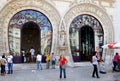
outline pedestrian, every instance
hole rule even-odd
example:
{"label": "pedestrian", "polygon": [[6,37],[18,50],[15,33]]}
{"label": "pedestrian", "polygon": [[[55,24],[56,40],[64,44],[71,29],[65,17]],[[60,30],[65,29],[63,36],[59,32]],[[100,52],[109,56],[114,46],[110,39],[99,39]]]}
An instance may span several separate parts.
{"label": "pedestrian", "polygon": [[1,62],[1,76],[4,76],[6,72],[5,70],[5,66],[7,62],[6,58],[5,60],[5,55],[2,55],[2,59],[0,60]]}
{"label": "pedestrian", "polygon": [[25,53],[26,52],[22,49],[21,49],[22,61],[22,63],[26,62]]}
{"label": "pedestrian", "polygon": [[116,53],[113,58],[113,72],[118,70],[116,68],[116,67],[118,63],[119,59],[119,55],[120,54]]}
{"label": "pedestrian", "polygon": [[37,54],[36,60],[37,62],[37,69],[41,69],[42,71],[42,63],[41,65],[42,58],[42,56],[39,51]]}
{"label": "pedestrian", "polygon": [[92,77],[95,77],[95,73],[98,79],[99,78],[100,78],[98,74],[98,59],[96,55],[96,50],[94,53],[93,51],[92,61],[93,67],[94,67],[92,75]]}
{"label": "pedestrian", "polygon": [[27,49],[25,54],[26,58],[26,61],[27,63],[30,62],[31,55],[30,54],[29,49]]}
{"label": "pedestrian", "polygon": [[54,54],[55,53],[52,53],[51,58],[52,65],[52,69],[55,69],[56,58]]}
{"label": "pedestrian", "polygon": [[30,50],[31,58],[31,62],[34,62],[34,57],[35,51],[33,47],[32,46]]}
{"label": "pedestrian", "polygon": [[8,67],[8,73],[6,74],[13,74],[13,56],[9,53],[7,57]]}
{"label": "pedestrian", "polygon": [[60,80],[62,77],[62,71],[64,75],[64,78],[66,78],[66,68],[67,60],[65,56],[64,55],[60,55],[60,58],[58,59],[60,70]]}
{"label": "pedestrian", "polygon": [[46,69],[49,69],[50,65],[50,54],[47,54],[46,57]]}

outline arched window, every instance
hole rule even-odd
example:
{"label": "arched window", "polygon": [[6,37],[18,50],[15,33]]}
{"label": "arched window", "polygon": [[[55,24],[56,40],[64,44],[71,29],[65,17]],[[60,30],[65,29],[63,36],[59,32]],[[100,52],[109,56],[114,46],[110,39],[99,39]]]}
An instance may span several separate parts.
{"label": "arched window", "polygon": [[74,61],[77,62],[82,61],[86,61],[90,60],[90,59],[92,52],[96,50],[96,47],[99,47],[99,52],[102,52],[102,48],[101,47],[103,44],[104,33],[101,25],[99,21],[94,17],[90,15],[85,14],[81,14],[83,15],[80,15],[73,19],[73,21],[71,23],[69,31],[70,36],[69,40],[70,38],[70,43],[71,51],[73,58]]}
{"label": "arched window", "polygon": [[[46,54],[46,53],[50,53],[50,50],[51,50],[51,45],[52,45],[52,26],[48,18],[47,18],[47,16],[44,15],[44,14],[38,11],[35,10],[31,10],[31,9],[23,10],[17,13],[11,19],[9,23],[9,27],[8,27],[8,36],[9,37],[8,40],[9,40],[8,42],[9,42],[9,48],[10,48],[10,52],[13,53],[14,56],[21,56],[21,49],[24,49],[26,51],[27,49],[30,49],[31,46],[35,48],[36,51],[36,53],[37,51],[40,51],[41,54]],[[27,41],[30,42],[31,45],[27,45],[28,44]],[[32,36],[32,39],[29,39],[29,36]],[[34,40],[39,40],[39,41],[37,41],[37,43],[36,43],[36,41],[34,41]],[[36,46],[38,42],[38,46]],[[28,34],[28,35],[25,35],[25,34]],[[26,36],[25,38],[23,36]],[[26,46],[25,43],[27,43]],[[34,30],[35,32],[33,32]],[[37,34],[35,34],[37,32]],[[23,38],[25,39],[23,40]],[[30,32],[30,31],[32,31]],[[38,34],[40,34],[38,35]],[[38,36],[36,37],[36,36]],[[39,38],[37,39],[37,38]],[[33,40],[33,39],[35,39]],[[22,30],[23,29],[23,30]],[[31,33],[32,32],[32,33]],[[23,35],[24,34],[24,35]],[[21,39],[22,38],[22,39]],[[25,41],[24,40],[25,40]],[[33,44],[32,44],[33,43]],[[35,43],[36,43],[36,44]]]}

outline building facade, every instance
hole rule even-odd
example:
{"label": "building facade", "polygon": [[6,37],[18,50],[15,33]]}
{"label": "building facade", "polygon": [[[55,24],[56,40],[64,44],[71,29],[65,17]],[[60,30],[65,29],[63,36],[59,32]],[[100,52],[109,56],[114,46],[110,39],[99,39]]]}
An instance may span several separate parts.
{"label": "building facade", "polygon": [[[40,51],[42,55],[43,55],[54,52],[58,57],[60,54],[64,54],[71,62],[78,62],[89,61],[91,54],[94,50],[99,51],[102,56],[103,59],[109,64],[111,60],[113,55],[114,55],[114,50],[104,49],[101,48],[101,46],[110,42],[117,41],[119,41],[120,35],[118,28],[119,26],[119,10],[119,0],[2,0],[0,4],[0,34],[1,32],[0,39],[0,52],[2,56],[2,53],[9,52],[13,54],[16,59],[14,59],[14,62],[21,62],[21,49],[28,50],[32,47],[37,51]],[[115,51],[119,51],[120,50],[115,50]]]}

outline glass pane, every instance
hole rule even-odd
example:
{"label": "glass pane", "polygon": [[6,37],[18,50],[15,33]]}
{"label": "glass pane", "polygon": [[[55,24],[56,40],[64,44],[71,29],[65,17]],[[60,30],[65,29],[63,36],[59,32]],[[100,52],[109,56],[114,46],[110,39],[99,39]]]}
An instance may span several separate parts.
{"label": "glass pane", "polygon": [[20,56],[20,52],[21,40],[20,42],[21,36],[21,29],[25,23],[29,22],[33,21],[32,22],[36,23],[39,27],[41,32],[41,37],[40,35],[41,41],[41,53],[43,54],[50,53],[52,40],[52,27],[50,22],[47,17],[43,14],[39,12],[34,10],[31,10],[27,9],[29,10],[24,10],[17,13],[12,17],[9,23],[9,28],[8,32],[9,30],[8,36],[9,34],[9,42],[10,50],[14,55],[15,56]]}
{"label": "glass pane", "polygon": [[[96,49],[94,48],[99,47],[101,49],[100,47],[104,44],[103,43],[104,38],[103,40],[104,33],[101,25],[99,21],[94,17],[90,15],[85,14],[81,15],[80,15],[74,18],[70,25],[70,29],[69,32],[70,36],[70,40],[71,52],[73,56],[80,56],[81,50],[85,50],[84,52],[88,54],[90,53],[89,49],[91,49],[90,41],[87,40],[91,40],[91,35],[95,36],[94,37],[94,40],[93,41],[95,45],[93,49]],[[85,30],[87,31],[86,36],[82,37],[81,38],[82,34],[78,34],[82,32],[79,30],[83,27],[86,27],[84,26],[91,27],[92,31],[93,29],[93,34],[91,34],[87,33],[91,31],[89,30],[90,31]],[[85,38],[83,37],[87,37],[86,40],[88,41],[85,41],[85,45],[83,42],[82,45],[84,47],[86,48],[82,48],[80,45],[82,44],[80,42],[82,38]],[[88,44],[90,46],[86,46],[86,47],[84,46]],[[102,50],[98,50],[101,52],[102,52]],[[93,48],[93,45],[92,46]]]}

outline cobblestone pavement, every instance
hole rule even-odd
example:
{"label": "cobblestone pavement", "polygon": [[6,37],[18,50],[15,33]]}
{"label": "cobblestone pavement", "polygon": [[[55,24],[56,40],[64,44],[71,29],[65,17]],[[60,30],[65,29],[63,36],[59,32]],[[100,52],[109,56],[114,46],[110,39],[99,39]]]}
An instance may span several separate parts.
{"label": "cobblestone pavement", "polygon": [[59,77],[59,68],[53,69],[45,69],[45,66],[43,70],[36,70],[36,65],[34,64],[14,64],[14,73],[12,74],[7,74],[4,76],[0,76],[0,81],[115,81],[120,81],[120,72],[114,72],[114,73],[110,70],[107,71],[107,74],[100,74],[100,78],[99,79],[97,78],[92,78],[91,75],[93,69],[92,65],[88,66],[71,67],[68,67],[67,70],[67,77],[66,79],[62,79],[60,80]]}

